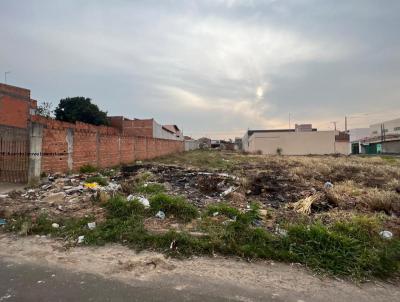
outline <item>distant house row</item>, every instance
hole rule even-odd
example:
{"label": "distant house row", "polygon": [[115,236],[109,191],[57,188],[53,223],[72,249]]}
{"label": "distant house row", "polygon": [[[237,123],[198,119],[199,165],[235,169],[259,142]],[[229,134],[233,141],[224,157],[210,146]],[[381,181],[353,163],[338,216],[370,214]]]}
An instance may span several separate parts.
{"label": "distant house row", "polygon": [[351,150],[353,154],[400,154],[400,118],[370,125],[369,128],[359,128],[349,130],[351,145]]}

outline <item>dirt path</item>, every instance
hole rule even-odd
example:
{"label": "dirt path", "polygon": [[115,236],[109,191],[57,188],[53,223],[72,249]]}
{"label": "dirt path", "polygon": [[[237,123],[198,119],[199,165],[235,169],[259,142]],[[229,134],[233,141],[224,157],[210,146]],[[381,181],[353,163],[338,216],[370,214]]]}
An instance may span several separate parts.
{"label": "dirt path", "polygon": [[369,283],[358,286],[348,282],[326,278],[319,278],[296,266],[270,262],[249,263],[241,260],[229,259],[218,257],[210,259],[201,257],[188,260],[167,259],[161,254],[149,252],[137,253],[125,247],[118,245],[109,245],[102,247],[77,247],[66,250],[61,242],[46,238],[34,237],[19,238],[8,234],[0,234],[0,256],[3,261],[25,264],[33,264],[53,267],[59,269],[64,269],[74,273],[87,273],[133,285],[139,282],[145,282],[161,288],[203,294],[207,294],[240,301],[267,301],[272,299],[284,301],[353,301],[400,301],[400,288],[396,285],[385,283]]}

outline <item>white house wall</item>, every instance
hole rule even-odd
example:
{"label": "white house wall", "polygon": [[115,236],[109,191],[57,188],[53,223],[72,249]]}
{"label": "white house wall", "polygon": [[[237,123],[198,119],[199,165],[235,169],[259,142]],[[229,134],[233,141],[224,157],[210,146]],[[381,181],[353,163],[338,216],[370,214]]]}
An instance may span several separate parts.
{"label": "white house wall", "polygon": [[161,125],[154,121],[153,122],[153,137],[156,138],[164,139],[177,140],[183,140],[182,138],[178,137],[174,134],[170,132],[165,130]]}
{"label": "white house wall", "polygon": [[349,154],[349,143],[345,142],[335,142],[335,131],[313,131],[311,132],[266,132],[254,133],[249,137],[248,151],[253,152],[261,151],[264,154],[277,154],[278,147],[282,150],[282,154],[287,155],[328,154],[338,153]]}

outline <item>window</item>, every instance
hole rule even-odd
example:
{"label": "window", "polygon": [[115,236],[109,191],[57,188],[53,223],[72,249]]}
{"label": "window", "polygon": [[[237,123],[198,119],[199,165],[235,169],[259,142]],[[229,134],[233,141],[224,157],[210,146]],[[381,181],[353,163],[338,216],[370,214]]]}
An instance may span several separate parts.
{"label": "window", "polygon": [[394,127],[394,131],[400,131],[400,127]]}
{"label": "window", "polygon": [[372,134],[377,134],[377,131],[373,131]]}

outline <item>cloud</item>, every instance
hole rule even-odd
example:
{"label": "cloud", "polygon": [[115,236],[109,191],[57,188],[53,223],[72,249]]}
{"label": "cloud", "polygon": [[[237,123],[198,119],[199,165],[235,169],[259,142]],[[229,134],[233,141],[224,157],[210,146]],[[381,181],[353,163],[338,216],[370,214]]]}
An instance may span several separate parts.
{"label": "cloud", "polygon": [[191,133],[212,133],[216,135],[243,132],[248,128],[264,128],[287,127],[289,111],[295,122],[311,122],[325,128],[331,127],[329,122],[357,112],[377,111],[376,101],[384,110],[394,107],[398,101],[399,76],[400,22],[396,12],[400,6],[396,1],[389,1],[384,7],[370,0],[333,3],[314,1],[260,1],[252,0],[187,1],[180,3],[173,1],[153,1],[139,2],[123,1],[100,3],[93,1],[36,1],[29,2],[5,0],[0,11],[0,27],[12,29],[0,32],[0,38],[6,42],[0,49],[0,69],[13,70],[10,81],[31,89],[34,97],[55,102],[62,97],[78,94],[92,97],[103,109],[115,114],[133,117],[154,117],[161,122],[176,123]]}

